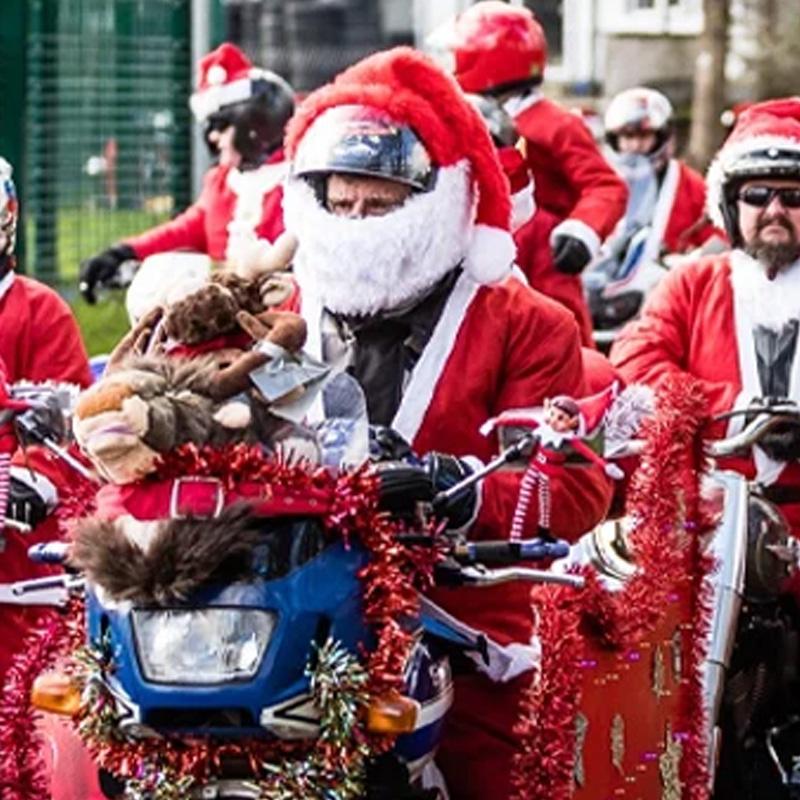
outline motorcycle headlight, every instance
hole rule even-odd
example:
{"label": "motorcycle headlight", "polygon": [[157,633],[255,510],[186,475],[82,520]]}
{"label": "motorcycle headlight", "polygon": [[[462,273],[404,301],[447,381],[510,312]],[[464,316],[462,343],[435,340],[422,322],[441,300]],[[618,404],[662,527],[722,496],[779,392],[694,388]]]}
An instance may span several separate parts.
{"label": "motorcycle headlight", "polygon": [[246,679],[255,675],[262,660],[276,622],[276,614],[256,609],[206,608],[195,610],[161,609],[157,610],[134,610],[132,614],[133,628],[141,670],[150,681],[183,684],[214,684]]}

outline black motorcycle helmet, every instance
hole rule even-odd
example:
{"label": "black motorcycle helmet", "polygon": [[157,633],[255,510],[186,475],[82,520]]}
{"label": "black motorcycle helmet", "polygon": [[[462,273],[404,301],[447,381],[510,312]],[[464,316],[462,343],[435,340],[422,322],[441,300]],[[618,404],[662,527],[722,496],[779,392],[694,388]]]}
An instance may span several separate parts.
{"label": "black motorcycle helmet", "polygon": [[254,70],[250,80],[250,95],[241,100],[221,106],[205,119],[205,141],[212,155],[216,155],[217,149],[214,143],[210,141],[209,135],[213,130],[221,131],[232,125],[235,130],[233,144],[242,157],[242,169],[255,168],[282,144],[285,126],[294,112],[294,94],[289,84],[277,74],[263,70]]}

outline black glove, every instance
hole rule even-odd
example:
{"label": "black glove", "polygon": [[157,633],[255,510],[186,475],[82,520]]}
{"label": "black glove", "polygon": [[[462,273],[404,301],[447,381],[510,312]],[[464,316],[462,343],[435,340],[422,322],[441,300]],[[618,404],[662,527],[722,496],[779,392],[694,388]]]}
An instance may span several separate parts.
{"label": "black glove", "polygon": [[[800,425],[791,422],[781,424],[763,436],[758,446],[773,460],[786,462],[800,459]],[[762,398],[754,398],[750,403],[754,407],[752,412],[745,415],[744,425],[748,424],[760,413],[757,409],[790,404],[795,405],[792,401],[784,397],[767,396]]]}
{"label": "black glove", "polygon": [[369,454],[370,460],[375,462],[390,461],[405,461],[409,463],[418,463],[408,443],[397,431],[387,426],[379,425],[369,425]]}
{"label": "black glove", "polygon": [[[473,473],[472,467],[464,460],[454,456],[434,452],[426,455],[422,460],[427,470],[435,492],[446,491]],[[447,518],[449,529],[458,529],[468,524],[477,512],[478,496],[476,485],[472,485],[447,501],[444,505],[437,504],[434,508],[439,516]]]}
{"label": "black glove", "polygon": [[136,255],[132,248],[125,244],[118,244],[97,255],[82,262],[80,270],[80,278],[79,289],[84,298],[92,305],[96,302],[95,290],[98,284],[108,283],[117,276],[120,267],[124,262],[136,259]]}
{"label": "black glove", "polygon": [[6,517],[34,527],[48,515],[48,508],[43,498],[32,487],[11,476],[6,512]]}
{"label": "black glove", "polygon": [[573,236],[561,234],[555,237],[553,244],[553,256],[555,268],[560,272],[571,275],[577,275],[588,265],[592,257],[591,252],[584,242]]}
{"label": "black glove", "polygon": [[800,426],[795,423],[783,423],[768,433],[761,440],[759,445],[766,454],[774,460],[787,462],[800,459]]}

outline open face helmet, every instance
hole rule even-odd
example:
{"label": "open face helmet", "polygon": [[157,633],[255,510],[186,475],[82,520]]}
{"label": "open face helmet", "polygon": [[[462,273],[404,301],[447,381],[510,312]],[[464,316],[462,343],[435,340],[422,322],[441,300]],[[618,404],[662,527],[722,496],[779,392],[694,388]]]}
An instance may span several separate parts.
{"label": "open face helmet", "polygon": [[426,147],[411,127],[397,122],[384,111],[365,105],[340,105],[326,110],[313,123],[303,138],[293,160],[292,175],[307,180],[314,188],[321,203],[324,203],[326,180],[330,174],[337,173],[384,179],[410,186],[415,191],[429,191],[435,184],[437,170]]}

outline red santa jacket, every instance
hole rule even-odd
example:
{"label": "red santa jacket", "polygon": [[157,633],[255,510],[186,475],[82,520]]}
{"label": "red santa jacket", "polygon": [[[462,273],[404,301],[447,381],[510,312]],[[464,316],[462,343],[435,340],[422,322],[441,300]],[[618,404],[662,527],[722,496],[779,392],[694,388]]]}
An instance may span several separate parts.
{"label": "red santa jacket", "polygon": [[207,254],[215,261],[225,261],[230,235],[238,229],[255,232],[257,238],[273,241],[284,231],[282,211],[282,183],[289,167],[280,149],[256,170],[244,172],[225,166],[212,167],[205,176],[200,196],[194,204],[174,219],[126,241],[140,259],[156,253],[185,249]]}
{"label": "red santa jacket", "polygon": [[39,282],[11,272],[0,281],[0,360],[6,364],[9,382],[24,380],[41,381],[50,380],[70,382],[86,387],[92,382],[86,351],[76,322],[66,302],[51,288]]}
{"label": "red santa jacket", "polygon": [[[747,405],[752,398],[762,396],[752,344],[751,326],[741,305],[737,303],[732,280],[732,263],[747,257],[738,250],[731,253],[705,257],[671,271],[656,288],[648,300],[639,319],[632,322],[624,329],[612,348],[611,361],[627,382],[641,382],[657,387],[671,373],[687,372],[699,380],[708,397],[710,414],[716,414]],[[779,484],[800,487],[800,464],[793,462],[783,468],[778,479]],[[751,477],[755,475],[754,461],[738,459],[725,463]],[[800,534],[800,503],[783,507],[796,532]],[[742,420],[734,418],[728,425],[717,424],[712,431],[719,436],[732,433]]]}
{"label": "red santa jacket", "polygon": [[683,252],[700,246],[713,236],[725,237],[723,233],[713,226],[705,213],[706,189],[704,178],[685,163],[673,158],[669,163],[660,188],[653,219],[653,235],[657,236],[663,250],[667,252]]}
{"label": "red santa jacket", "polygon": [[513,234],[517,248],[516,263],[524,274],[532,288],[559,302],[571,312],[578,325],[582,344],[587,347],[594,347],[591,316],[584,296],[582,283],[579,276],[565,274],[555,269],[549,241],[552,232],[559,220],[551,213],[539,207],[531,219]]}
{"label": "red santa jacket", "polygon": [[[576,325],[562,307],[513,278],[494,286],[479,286],[463,274],[452,290],[439,321],[411,375],[392,426],[421,454],[434,450],[461,456],[472,455],[486,462],[495,454],[493,438],[480,435],[481,424],[505,410],[542,404],[545,398],[559,394],[585,395],[581,350]],[[485,631],[502,643],[529,640],[533,628],[528,599],[529,586],[513,584],[489,589],[462,589],[437,592],[436,600],[469,624]],[[564,472],[553,480],[551,526],[554,535],[574,540],[600,520],[608,508],[612,492],[610,484],[600,470],[593,466]],[[480,512],[470,531],[471,538],[507,538],[519,490],[521,472],[508,470],[492,475],[483,482]],[[301,311],[309,326],[307,351],[321,357],[320,306],[313,297],[302,296]],[[529,533],[536,531],[536,508],[532,508],[526,528]]]}
{"label": "red santa jacket", "polygon": [[534,96],[523,101],[514,117],[515,126],[524,140],[524,153],[534,178],[536,205],[554,214],[559,223],[552,234],[571,234],[584,242],[592,254],[596,254],[602,241],[610,234],[625,211],[627,199],[627,187],[602,156],[583,120],[577,115],[542,97]]}

